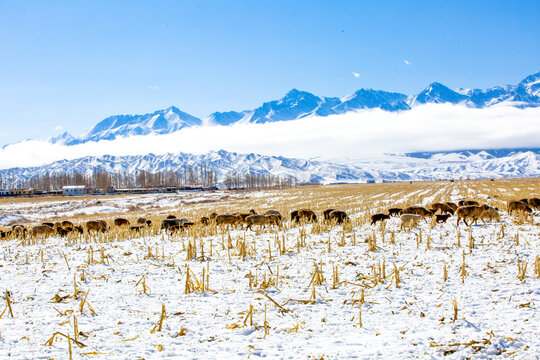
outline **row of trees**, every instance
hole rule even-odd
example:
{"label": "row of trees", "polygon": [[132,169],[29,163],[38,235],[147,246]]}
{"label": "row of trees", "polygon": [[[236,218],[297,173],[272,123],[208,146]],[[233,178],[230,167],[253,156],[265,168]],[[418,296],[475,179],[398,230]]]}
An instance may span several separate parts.
{"label": "row of trees", "polygon": [[[69,173],[37,175],[27,179],[15,178],[13,174],[1,174],[0,179],[0,189],[20,189],[27,188],[40,189],[45,191],[60,190],[63,186],[74,185],[85,185],[89,188],[105,190],[110,186],[118,189],[125,188],[181,187],[197,186],[208,187],[216,187],[220,182],[216,173],[205,166],[195,167],[186,167],[177,171],[151,172],[142,170],[134,172],[117,172],[113,173],[102,171],[97,171],[85,173]],[[295,178],[286,178],[265,174],[241,174],[228,173],[221,183],[227,188],[244,188],[248,189],[282,187],[288,187],[297,185]]]}

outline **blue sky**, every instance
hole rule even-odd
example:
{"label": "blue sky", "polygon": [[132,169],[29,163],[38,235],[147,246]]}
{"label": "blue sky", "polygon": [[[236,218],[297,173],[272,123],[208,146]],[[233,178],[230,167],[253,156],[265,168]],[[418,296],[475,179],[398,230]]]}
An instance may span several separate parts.
{"label": "blue sky", "polygon": [[529,74],[540,71],[540,1],[316,1],[0,1],[0,145],[28,138],[40,138],[58,134],[64,129],[78,136],[109,115],[146,113],[173,105],[195,116],[204,117],[214,111],[242,110],[257,107],[263,102],[279,98],[292,88],[306,90],[322,96],[344,96],[362,88],[374,88],[411,94],[420,91],[435,80],[451,87],[485,88],[497,85],[514,84]]}

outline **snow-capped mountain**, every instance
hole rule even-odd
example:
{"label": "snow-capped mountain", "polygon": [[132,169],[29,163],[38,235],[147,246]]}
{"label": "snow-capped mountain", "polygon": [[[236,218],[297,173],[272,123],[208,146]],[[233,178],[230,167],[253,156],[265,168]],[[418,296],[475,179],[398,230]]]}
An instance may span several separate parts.
{"label": "snow-capped mountain", "polygon": [[204,167],[213,170],[218,178],[218,183],[222,184],[227,174],[243,175],[247,173],[279,176],[283,178],[293,178],[300,182],[347,183],[418,180],[467,179],[515,177],[540,177],[540,149],[511,149],[509,150],[445,152],[437,153],[390,154],[368,159],[329,161],[309,160],[252,154],[241,154],[220,150],[201,155],[183,153],[156,155],[152,154],[136,156],[118,156],[84,157],[79,159],[57,161],[47,165],[38,167],[0,170],[0,178],[7,184],[15,185],[22,180],[26,180],[45,175],[74,174],[84,174],[89,175],[95,172],[120,173],[136,174],[140,170],[151,172],[165,171],[182,173],[187,167],[194,169]]}
{"label": "snow-capped mountain", "polygon": [[74,145],[90,141],[108,140],[112,140],[118,137],[138,135],[159,134],[165,134],[174,132],[186,127],[197,126],[202,124],[201,120],[186,113],[173,106],[166,109],[155,111],[154,113],[139,115],[118,115],[109,117],[100,122],[84,135],[76,138],[65,132],[59,136],[51,139],[51,143],[61,143],[67,145]]}
{"label": "snow-capped mountain", "polygon": [[[409,96],[402,94],[370,89],[363,89],[342,98],[332,97],[320,97],[305,91],[291,90],[281,99],[264,103],[256,109],[243,111],[215,112],[208,116],[204,122],[211,125],[230,125],[236,123],[260,123],[292,120],[312,116],[326,116],[360,110],[377,108],[387,111],[404,111],[426,103],[444,103],[459,104],[475,108],[483,108],[503,103],[519,107],[540,107],[540,72],[525,78],[516,85],[499,86],[484,90],[478,89],[459,89],[453,90],[435,81],[420,93]],[[175,107],[170,107],[150,114],[140,115],[119,115],[106,118],[85,134],[79,137],[74,137],[67,132],[49,140],[52,142],[73,145],[90,141],[109,140],[119,137],[138,135],[171,133],[186,127],[202,125],[203,121],[182,111]]]}

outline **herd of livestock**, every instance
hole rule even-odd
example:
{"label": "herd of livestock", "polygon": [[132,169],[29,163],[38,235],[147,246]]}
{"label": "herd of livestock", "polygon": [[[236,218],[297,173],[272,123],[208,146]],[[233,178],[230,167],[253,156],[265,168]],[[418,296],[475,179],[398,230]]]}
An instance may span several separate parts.
{"label": "herd of livestock", "polygon": [[[458,227],[461,220],[469,227],[468,219],[476,224],[479,219],[485,223],[486,220],[499,221],[500,217],[498,209],[485,204],[481,205],[477,201],[467,200],[461,200],[457,204],[452,202],[441,202],[433,203],[429,209],[422,206],[411,206],[403,209],[399,208],[391,208],[385,213],[378,213],[371,216],[371,225],[389,219],[393,216],[399,216],[401,221],[401,228],[417,226],[422,219],[427,220],[429,216],[437,223],[444,223],[452,216],[456,216]],[[46,222],[27,229],[24,225],[16,224],[7,229],[0,230],[0,238],[14,238],[60,236],[66,236],[71,233],[81,234],[88,233],[104,233],[109,231],[110,227],[105,220],[90,220],[83,225],[75,225],[71,221],[66,220],[58,222]],[[280,212],[275,210],[269,210],[262,214],[257,214],[255,210],[251,210],[247,213],[222,214],[212,213],[207,217],[203,217],[197,222],[204,227],[209,225],[242,227],[246,225],[246,230],[250,230],[255,226],[281,226],[284,219]],[[532,213],[533,209],[540,210],[540,198],[531,198],[512,201],[507,202],[507,210],[510,215],[515,213],[528,214]],[[197,223],[184,218],[180,219],[173,215],[169,215],[166,219],[161,220],[160,229],[171,233],[191,227]],[[134,225],[126,218],[115,218],[113,222],[115,227],[128,229],[137,232],[152,226],[152,221],[139,216]],[[296,224],[317,222],[317,215],[311,209],[301,209],[290,212],[290,221]],[[334,209],[328,209],[323,212],[323,221],[327,223],[341,224],[350,220],[346,212]]]}

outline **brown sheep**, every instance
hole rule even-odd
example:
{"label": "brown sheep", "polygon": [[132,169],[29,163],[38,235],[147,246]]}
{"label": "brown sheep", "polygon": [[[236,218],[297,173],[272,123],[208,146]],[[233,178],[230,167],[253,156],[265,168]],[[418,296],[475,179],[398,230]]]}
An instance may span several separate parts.
{"label": "brown sheep", "polygon": [[402,209],[402,214],[414,214],[422,216],[426,221],[427,223],[427,221],[426,217],[430,217],[434,214],[429,210],[428,211],[425,207],[417,206],[410,206],[412,207],[408,207],[403,210]]}
{"label": "brown sheep", "polygon": [[459,226],[459,223],[462,218],[466,226],[470,226],[469,225],[466,220],[469,218],[473,220],[476,225],[478,220],[486,208],[484,206],[474,205],[467,205],[465,206],[461,206],[456,210],[457,220],[456,226]]}
{"label": "brown sheep", "polygon": [[435,203],[431,205],[431,211],[434,212],[439,211],[443,214],[449,214],[453,215],[454,214],[454,210],[447,204],[443,203]]}
{"label": "brown sheep", "polygon": [[282,216],[280,212],[276,210],[267,210],[265,213],[265,215],[276,215],[279,219],[281,221],[283,217]]}
{"label": "brown sheep", "polygon": [[[317,217],[315,213],[312,210],[308,209],[299,209],[301,210],[293,211],[291,214],[291,219],[292,221],[297,223],[302,221],[309,222],[315,222],[317,221]],[[296,216],[292,217],[294,213]]]}
{"label": "brown sheep", "polygon": [[479,206],[479,203],[477,201],[469,200],[460,200],[458,203],[458,207],[467,206]]}
{"label": "brown sheep", "polygon": [[151,220],[147,220],[147,219],[143,217],[139,217],[136,221],[136,223],[141,225],[145,225],[149,226],[150,223],[151,225]]}
{"label": "brown sheep", "polygon": [[255,215],[251,215],[246,218],[247,230],[250,230],[253,225],[264,226],[268,223],[269,219],[270,218],[266,215],[261,215],[253,214]]}
{"label": "brown sheep", "polygon": [[123,226],[130,226],[130,223],[128,219],[122,218],[115,218],[114,221],[114,225],[118,227]]}
{"label": "brown sheep", "polygon": [[275,214],[270,214],[266,215],[268,219],[267,221],[269,225],[274,225],[280,228],[281,228],[282,222],[282,218],[279,216]]}
{"label": "brown sheep", "polygon": [[298,210],[295,210],[290,213],[291,221],[291,222],[296,223],[299,221],[298,212]]}
{"label": "brown sheep", "polygon": [[457,211],[458,205],[453,202],[445,202],[445,204],[449,206],[454,212],[455,213],[456,209]]}
{"label": "brown sheep", "polygon": [[130,230],[136,232],[140,232],[141,230],[141,229],[145,228],[145,225],[139,224],[138,225],[134,225],[129,227]]}
{"label": "brown sheep", "polygon": [[107,224],[104,220],[91,220],[86,222],[85,227],[86,225],[86,229],[89,233],[92,231],[98,232],[105,233],[109,228]]}
{"label": "brown sheep", "polygon": [[176,219],[176,216],[174,215],[169,215],[165,218],[168,219]]}
{"label": "brown sheep", "polygon": [[205,226],[207,226],[209,223],[210,219],[208,217],[204,216],[200,218],[200,223]]}
{"label": "brown sheep", "polygon": [[350,221],[350,220],[346,212],[338,210],[333,210],[329,215],[329,220],[332,222],[336,221],[336,224],[342,224],[342,223]]}
{"label": "brown sheep", "polygon": [[216,216],[215,220],[217,225],[236,225],[241,224],[243,220],[242,216],[238,215],[225,214],[221,214],[221,215]]}
{"label": "brown sheep", "polygon": [[173,218],[166,218],[161,221],[161,224],[160,229],[165,230],[170,230],[174,227],[178,228],[189,220],[185,218],[181,219]]}
{"label": "brown sheep", "polygon": [[406,227],[411,228],[419,225],[420,220],[423,218],[421,215],[413,214],[403,214],[400,216],[401,224],[401,230],[405,229]]}
{"label": "brown sheep", "polygon": [[323,218],[325,222],[328,222],[330,220],[329,215],[331,212],[335,210],[336,209],[331,208],[329,209],[327,209],[323,211]]}
{"label": "brown sheep", "polygon": [[5,239],[11,236],[12,234],[12,230],[1,230],[0,233],[0,239]]}
{"label": "brown sheep", "polygon": [[481,216],[482,220],[497,221],[497,222],[500,221],[500,216],[498,212],[495,208],[488,206],[484,206],[485,209]]}
{"label": "brown sheep", "polygon": [[519,201],[509,201],[507,205],[507,208],[508,214],[512,215],[514,212],[521,213],[531,213],[532,211],[531,207],[529,207],[526,203]]}
{"label": "brown sheep", "polygon": [[46,237],[51,236],[55,234],[55,228],[47,225],[36,225],[31,228],[30,232],[30,236],[41,236]]}
{"label": "brown sheep", "polygon": [[169,228],[170,233],[172,234],[173,232],[187,229],[187,228],[192,226],[196,223],[188,221],[187,221],[183,222],[182,222],[178,225],[174,225]]}
{"label": "brown sheep", "polygon": [[388,211],[388,215],[391,216],[399,216],[401,212],[404,209],[400,208],[389,208]]}
{"label": "brown sheep", "polygon": [[62,228],[67,229],[72,229],[73,231],[74,225],[71,221],[69,221],[65,220],[61,222],[61,224]]}
{"label": "brown sheep", "polygon": [[381,222],[385,220],[390,219],[390,215],[385,214],[381,213],[379,213],[371,216],[371,225],[373,225],[377,223],[375,222],[381,221]]}
{"label": "brown sheep", "polygon": [[73,227],[73,231],[79,233],[79,234],[83,234],[84,230],[82,226],[78,225],[77,225]]}
{"label": "brown sheep", "polygon": [[538,198],[531,198],[529,199],[528,200],[528,205],[532,208],[537,209],[535,210],[540,210],[540,199]]}
{"label": "brown sheep", "polygon": [[236,212],[231,215],[238,215],[242,217],[242,222],[246,222],[245,221],[248,216],[254,215],[250,213],[242,213]]}
{"label": "brown sheep", "polygon": [[19,224],[16,224],[12,226],[12,233],[14,237],[19,238],[24,238],[27,232],[27,230],[24,226]]}
{"label": "brown sheep", "polygon": [[54,228],[55,224],[56,223],[48,222],[42,222],[41,226],[42,225],[52,227]]}
{"label": "brown sheep", "polygon": [[72,232],[72,228],[70,228],[66,229],[60,226],[58,226],[57,228],[56,226],[56,231],[61,237],[65,237],[66,236],[71,232]]}
{"label": "brown sheep", "polygon": [[446,223],[446,222],[451,215],[449,214],[436,214],[435,217],[437,223]]}

